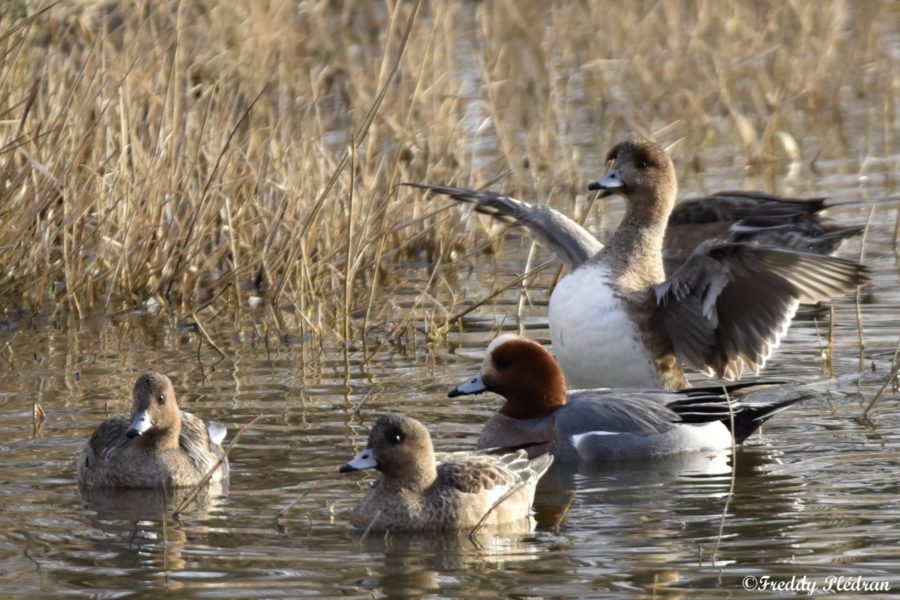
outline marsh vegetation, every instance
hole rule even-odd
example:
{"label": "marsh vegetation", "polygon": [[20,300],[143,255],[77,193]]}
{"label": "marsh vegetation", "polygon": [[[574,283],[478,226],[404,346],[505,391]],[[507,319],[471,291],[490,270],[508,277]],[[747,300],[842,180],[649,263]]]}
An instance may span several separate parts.
{"label": "marsh vegetation", "polygon": [[[298,2],[288,0],[163,2],[76,0],[56,3],[9,0],[0,9],[0,196],[0,299],[7,311],[74,315],[160,309],[168,314],[268,333],[292,333],[332,341],[401,340],[412,331],[437,331],[472,300],[456,293],[455,264],[497,249],[503,229],[397,185],[401,180],[496,186],[531,201],[546,201],[603,229],[604,207],[586,213],[584,183],[603,170],[603,154],[618,139],[637,133],[670,145],[685,192],[705,193],[724,170],[728,185],[805,193],[823,164],[840,159],[830,177],[867,178],[889,194],[895,190],[899,8],[892,2],[624,2],[548,5],[542,2]],[[411,271],[424,281],[413,303],[397,304]]]}

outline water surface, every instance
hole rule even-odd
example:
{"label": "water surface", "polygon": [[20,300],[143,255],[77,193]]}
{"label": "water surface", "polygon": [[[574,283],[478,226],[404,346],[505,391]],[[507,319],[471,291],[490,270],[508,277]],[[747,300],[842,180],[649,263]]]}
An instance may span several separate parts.
{"label": "water surface", "polygon": [[[576,472],[555,469],[539,487],[535,532],[497,535],[360,536],[347,526],[347,513],[372,480],[368,474],[337,475],[337,467],[356,453],[376,415],[389,410],[412,414],[429,424],[439,449],[473,448],[481,425],[499,404],[493,396],[448,399],[445,392],[477,372],[482,351],[497,330],[522,326],[531,337],[547,342],[545,315],[550,274],[533,284],[522,309],[515,288],[474,313],[441,344],[411,343],[386,348],[367,361],[362,350],[318,346],[298,338],[264,346],[221,326],[212,333],[228,356],[223,361],[195,331],[166,317],[125,316],[76,322],[10,320],[3,335],[10,344],[0,362],[0,475],[4,500],[0,514],[0,589],[4,594],[115,595],[129,590],[168,591],[193,597],[350,596],[442,596],[446,597],[587,596],[633,591],[661,596],[760,596],[742,589],[743,577],[814,578],[823,585],[827,576],[876,578],[900,587],[900,483],[900,417],[897,395],[889,388],[867,420],[860,415],[887,373],[897,343],[900,290],[891,242],[892,220],[877,219],[865,252],[876,273],[862,304],[865,346],[861,353],[852,296],[835,302],[835,373],[855,373],[862,359],[868,380],[795,407],[773,419],[736,454],[679,457],[642,464],[585,465]],[[258,417],[231,453],[232,481],[227,495],[202,497],[176,518],[162,516],[178,499],[129,494],[79,495],[74,460],[82,443],[105,415],[127,410],[133,378],[149,367],[170,374],[184,409],[227,423],[231,433]],[[812,381],[822,376],[821,342],[828,329],[828,311],[804,310],[764,374],[768,377]],[[530,241],[513,235],[498,262],[476,267],[459,292],[475,296],[522,271]],[[47,417],[38,436],[33,436],[33,403],[41,404]],[[858,222],[862,208],[836,213],[841,221]]]}

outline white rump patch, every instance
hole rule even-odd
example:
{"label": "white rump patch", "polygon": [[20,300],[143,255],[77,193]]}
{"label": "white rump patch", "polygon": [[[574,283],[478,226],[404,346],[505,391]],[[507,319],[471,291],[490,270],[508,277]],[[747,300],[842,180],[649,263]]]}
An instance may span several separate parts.
{"label": "white rump patch", "polygon": [[209,420],[206,425],[209,436],[212,443],[221,445],[225,438],[227,433],[227,429],[223,424]]}

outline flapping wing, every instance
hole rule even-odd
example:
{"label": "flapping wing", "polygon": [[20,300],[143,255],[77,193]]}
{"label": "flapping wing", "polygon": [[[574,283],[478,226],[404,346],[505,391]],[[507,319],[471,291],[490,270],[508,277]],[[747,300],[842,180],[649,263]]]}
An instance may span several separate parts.
{"label": "flapping wing", "polygon": [[729,223],[752,217],[783,218],[813,217],[825,208],[825,198],[812,198],[806,199],[781,197],[758,191],[721,191],[708,196],[681,201],[677,203],[669,217],[668,225],[696,225],[717,222]]}
{"label": "flapping wing", "polygon": [[536,206],[514,198],[493,192],[437,185],[412,183],[402,183],[405,185],[427,190],[436,193],[446,195],[460,202],[472,203],[477,212],[487,214],[506,222],[526,227],[534,238],[554,253],[557,258],[571,270],[585,262],[603,248],[602,244],[589,232],[570,218],[547,206]]}
{"label": "flapping wing", "polygon": [[664,326],[672,339],[679,358],[695,368],[728,379],[738,379],[745,368],[757,373],[778,345],[800,303],[820,302],[845,293],[866,282],[868,269],[849,260],[750,244],[706,242],[699,246],[684,265],[655,288]]}
{"label": "flapping wing", "polygon": [[865,227],[864,225],[842,226],[814,215],[798,217],[749,217],[732,223],[728,232],[727,241],[736,242],[754,241],[765,246],[773,246],[820,254],[832,254],[848,239],[861,234]]}

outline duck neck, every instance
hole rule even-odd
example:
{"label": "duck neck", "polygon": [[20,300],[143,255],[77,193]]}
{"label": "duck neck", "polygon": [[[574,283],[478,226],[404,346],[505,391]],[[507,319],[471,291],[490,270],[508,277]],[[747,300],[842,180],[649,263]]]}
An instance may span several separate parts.
{"label": "duck neck", "polygon": [[566,404],[566,388],[565,381],[560,372],[554,372],[543,375],[538,374],[530,380],[542,382],[538,385],[529,385],[528,381],[522,380],[512,389],[505,391],[505,402],[499,411],[504,416],[515,419],[533,419],[542,418],[551,414]]}
{"label": "duck neck", "polygon": [[662,211],[642,210],[642,206],[636,206],[629,203],[625,216],[610,240],[606,255],[616,273],[620,275],[629,275],[636,281],[632,282],[637,290],[649,284],[661,282],[665,277],[662,255],[664,238],[670,210]]}
{"label": "duck neck", "polygon": [[410,465],[408,468],[396,469],[389,473],[383,472],[383,479],[384,485],[392,489],[397,490],[418,492],[426,490],[432,486],[437,480],[437,469],[433,453],[426,458],[422,458],[413,465]]}

